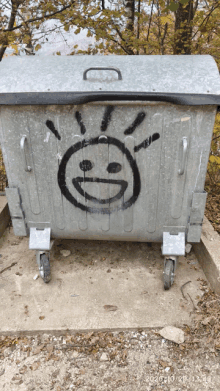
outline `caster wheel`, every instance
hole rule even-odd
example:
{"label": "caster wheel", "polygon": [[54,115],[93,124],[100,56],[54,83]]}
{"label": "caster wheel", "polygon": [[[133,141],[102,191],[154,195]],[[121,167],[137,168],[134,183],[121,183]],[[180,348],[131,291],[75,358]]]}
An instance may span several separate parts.
{"label": "caster wheel", "polygon": [[164,279],[164,288],[165,290],[169,290],[174,281],[174,262],[170,259],[169,258],[166,262],[164,270],[164,275],[163,273]]}
{"label": "caster wheel", "polygon": [[43,253],[40,257],[40,269],[39,267],[40,274],[45,283],[47,283],[49,282],[51,278],[50,271],[50,264],[48,255],[44,254]]}

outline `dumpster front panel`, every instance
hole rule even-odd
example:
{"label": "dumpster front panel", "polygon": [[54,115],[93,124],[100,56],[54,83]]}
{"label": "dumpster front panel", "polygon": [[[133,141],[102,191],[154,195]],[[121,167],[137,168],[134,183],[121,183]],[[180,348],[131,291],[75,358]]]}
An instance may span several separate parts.
{"label": "dumpster front panel", "polygon": [[214,106],[195,107],[156,103],[113,103],[101,103],[73,106],[14,106],[1,108],[1,119],[2,141],[8,163],[6,167],[9,179],[9,187],[18,187],[27,227],[51,228],[52,238],[76,238],[151,241],[162,241],[163,232],[187,232],[188,228],[193,196],[193,192],[203,192],[210,145],[216,110]]}

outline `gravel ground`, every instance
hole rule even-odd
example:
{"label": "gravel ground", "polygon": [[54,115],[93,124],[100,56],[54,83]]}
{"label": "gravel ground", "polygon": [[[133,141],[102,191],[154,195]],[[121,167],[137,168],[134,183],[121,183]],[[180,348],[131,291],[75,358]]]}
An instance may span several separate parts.
{"label": "gravel ground", "polygon": [[113,332],[105,331],[56,335],[47,334],[27,336],[0,336],[0,389],[6,391],[22,391],[49,390],[62,391],[66,390],[95,391],[115,390],[120,391],[148,391],[153,390],[162,391],[183,391],[187,390],[196,391],[220,390],[220,372],[219,305],[220,299],[202,282],[204,286],[204,293],[194,313],[194,323],[193,327],[183,326],[186,341],[179,345],[161,337],[158,329]]}
{"label": "gravel ground", "polygon": [[154,391],[205,391],[220,391],[220,297],[214,293],[203,279],[198,278],[202,295],[198,302],[193,305],[193,322],[191,326],[185,324],[181,327],[184,332],[185,341],[179,345],[161,337],[159,333],[160,329],[129,330],[119,331],[101,331],[74,333],[53,334],[21,335],[0,335],[0,390],[7,391],[29,391],[48,390],[61,391],[69,390],[88,391]]}

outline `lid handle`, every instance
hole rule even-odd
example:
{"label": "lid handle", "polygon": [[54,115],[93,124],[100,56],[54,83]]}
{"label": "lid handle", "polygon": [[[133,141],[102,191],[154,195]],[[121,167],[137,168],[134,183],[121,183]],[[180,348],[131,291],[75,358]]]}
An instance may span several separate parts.
{"label": "lid handle", "polygon": [[118,68],[114,67],[92,67],[87,69],[86,69],[83,74],[83,80],[87,80],[87,72],[91,70],[112,70],[118,73],[118,80],[122,80],[122,76],[121,72]]}

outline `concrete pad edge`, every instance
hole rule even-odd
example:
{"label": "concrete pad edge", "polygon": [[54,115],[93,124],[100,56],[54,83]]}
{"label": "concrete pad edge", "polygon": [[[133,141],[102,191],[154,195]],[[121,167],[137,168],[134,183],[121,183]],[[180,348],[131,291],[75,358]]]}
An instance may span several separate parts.
{"label": "concrete pad edge", "polygon": [[9,224],[9,223],[11,219],[8,205],[6,196],[0,196],[0,239],[3,235],[5,230]]}
{"label": "concrete pad edge", "polygon": [[216,232],[211,224],[205,216],[204,218],[202,230],[201,241],[200,243],[193,244],[193,248],[196,256],[211,286],[215,293],[220,294],[220,235]]}

